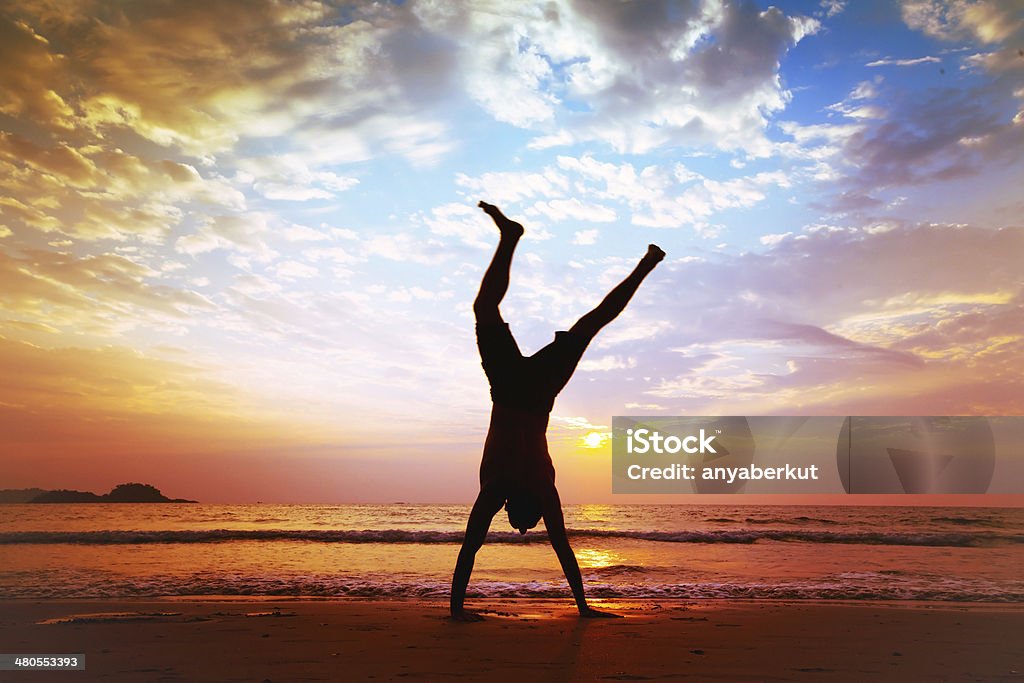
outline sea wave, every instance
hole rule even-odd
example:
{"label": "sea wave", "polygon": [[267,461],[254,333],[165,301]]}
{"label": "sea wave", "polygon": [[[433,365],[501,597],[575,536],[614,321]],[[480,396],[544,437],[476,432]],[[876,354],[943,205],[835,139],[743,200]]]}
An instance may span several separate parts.
{"label": "sea wave", "polygon": [[982,526],[998,528],[1003,526],[999,521],[978,517],[952,516],[937,516],[930,518],[932,522],[940,524],[947,524],[961,526]]}
{"label": "sea wave", "polygon": [[[399,581],[337,576],[266,576],[197,575],[193,576],[157,576],[69,582],[36,582],[0,587],[0,599],[93,599],[204,596],[277,596],[300,597],[432,598],[445,599],[451,594],[448,580],[426,579]],[[838,577],[828,580],[793,581],[780,583],[704,582],[681,583],[637,582],[615,583],[597,572],[586,572],[585,579],[587,595],[594,599],[705,599],[917,601],[1008,603],[1024,603],[1024,586],[998,586],[984,581],[952,580],[937,584],[920,580],[894,581],[891,576],[880,582],[869,574]],[[559,598],[568,600],[570,593],[564,581],[512,581],[474,580],[466,594],[470,598]]]}
{"label": "sea wave", "polygon": [[[182,530],[26,531],[0,532],[0,545],[36,544],[115,545],[212,543],[246,541],[281,541],[337,543],[424,544],[459,544],[463,538],[462,531],[362,530],[343,530],[217,529],[213,530]],[[991,532],[965,532],[849,531],[754,529],[667,531],[578,529],[568,531],[571,537],[624,539],[668,543],[702,543],[751,544],[763,541],[808,543],[948,547],[981,547],[1024,544],[1024,534],[1003,534]],[[490,532],[487,538],[487,543],[546,543],[548,538],[544,532],[523,535],[513,532]]]}
{"label": "sea wave", "polygon": [[761,518],[747,517],[744,522],[748,524],[765,525],[799,525],[803,526],[812,524],[831,525],[837,525],[841,522],[825,518],[820,518],[804,516],[797,516],[788,518]]}
{"label": "sea wave", "polygon": [[662,570],[657,568],[639,565],[623,564],[614,564],[606,566],[589,568],[586,572],[592,576],[608,578],[609,577],[638,576],[655,574]]}

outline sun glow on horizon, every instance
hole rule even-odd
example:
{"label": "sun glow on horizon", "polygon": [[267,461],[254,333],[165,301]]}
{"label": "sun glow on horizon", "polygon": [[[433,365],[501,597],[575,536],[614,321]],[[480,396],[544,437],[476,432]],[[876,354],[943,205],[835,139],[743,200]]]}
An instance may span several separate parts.
{"label": "sun glow on horizon", "polygon": [[619,318],[597,336],[556,404],[550,433],[561,483],[581,482],[575,500],[611,499],[604,463],[611,415],[901,414],[1024,414],[1024,239],[1018,187],[1024,186],[1024,58],[1017,55],[1024,27],[1000,0],[977,0],[969,12],[947,12],[930,0],[903,2],[896,11],[853,3],[681,2],[598,5],[561,0],[370,3],[126,3],[13,3],[0,14],[0,353],[8,379],[0,390],[0,487],[102,489],[133,479],[204,500],[461,500],[473,497],[490,402],[473,335],[472,301],[497,237],[475,202],[492,201],[526,226],[502,310],[524,352],[540,348],[596,304],[652,242],[668,254]]}

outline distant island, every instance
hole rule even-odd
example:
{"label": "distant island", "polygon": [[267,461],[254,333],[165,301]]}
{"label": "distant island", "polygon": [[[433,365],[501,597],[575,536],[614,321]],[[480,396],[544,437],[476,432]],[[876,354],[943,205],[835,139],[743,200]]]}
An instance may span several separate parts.
{"label": "distant island", "polygon": [[115,486],[109,493],[100,495],[90,492],[64,489],[54,490],[46,490],[37,488],[0,490],[0,503],[121,503],[195,503],[199,501],[167,498],[158,489],[148,484],[134,483],[126,483]]}

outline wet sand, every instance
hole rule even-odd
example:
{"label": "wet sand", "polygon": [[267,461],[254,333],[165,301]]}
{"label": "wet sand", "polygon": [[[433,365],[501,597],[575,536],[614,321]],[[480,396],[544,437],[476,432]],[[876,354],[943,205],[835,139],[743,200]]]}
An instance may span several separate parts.
{"label": "wet sand", "polygon": [[472,600],[472,608],[485,610],[485,622],[456,624],[447,619],[446,603],[435,600],[253,600],[198,598],[136,601],[7,601],[0,603],[0,651],[14,654],[86,654],[85,672],[0,672],[2,681],[248,681],[261,682],[378,680],[599,681],[677,680],[698,681],[850,681],[877,680],[1024,681],[1024,606],[877,603],[674,601],[593,604],[623,613],[622,620],[580,620],[568,600]]}

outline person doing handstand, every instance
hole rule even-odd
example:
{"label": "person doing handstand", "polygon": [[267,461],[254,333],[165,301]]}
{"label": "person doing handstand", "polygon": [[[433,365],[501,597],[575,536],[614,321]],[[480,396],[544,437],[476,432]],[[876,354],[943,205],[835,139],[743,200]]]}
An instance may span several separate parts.
{"label": "person doing handstand", "polygon": [[477,339],[482,365],[490,385],[492,409],[480,470],[480,490],[471,512],[453,576],[450,603],[451,618],[462,621],[477,621],[483,617],[464,608],[465,595],[477,551],[482,547],[493,516],[504,506],[511,526],[524,534],[543,518],[550,543],[556,553],[582,618],[619,616],[592,609],[587,605],[579,566],[568,541],[560,500],[555,484],[555,471],[547,448],[546,429],[555,398],[569,380],[593,336],[622,312],[640,284],[666,254],[653,243],[633,271],[594,308],[566,331],[556,332],[554,341],[530,356],[523,356],[498,308],[508,288],[513,253],[524,232],[522,225],[507,218],[496,206],[481,201],[478,206],[492,218],[500,233],[498,247],[484,275],[474,306]]}

